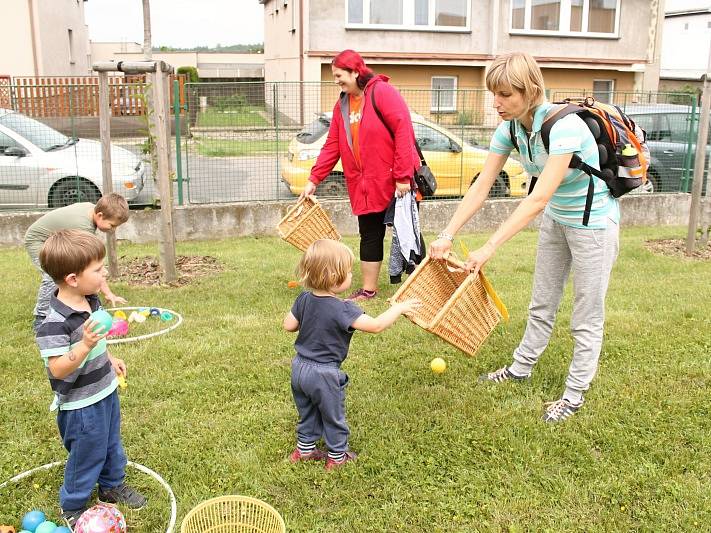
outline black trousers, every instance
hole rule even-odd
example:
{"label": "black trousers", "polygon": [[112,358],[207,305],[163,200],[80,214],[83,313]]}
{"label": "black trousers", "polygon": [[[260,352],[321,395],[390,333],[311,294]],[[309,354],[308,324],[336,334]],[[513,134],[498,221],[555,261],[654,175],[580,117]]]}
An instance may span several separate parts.
{"label": "black trousers", "polygon": [[360,238],[360,260],[368,262],[379,262],[383,260],[384,254],[384,239],[386,231],[386,227],[384,223],[385,209],[381,212],[364,214],[365,215],[358,215],[358,222]]}

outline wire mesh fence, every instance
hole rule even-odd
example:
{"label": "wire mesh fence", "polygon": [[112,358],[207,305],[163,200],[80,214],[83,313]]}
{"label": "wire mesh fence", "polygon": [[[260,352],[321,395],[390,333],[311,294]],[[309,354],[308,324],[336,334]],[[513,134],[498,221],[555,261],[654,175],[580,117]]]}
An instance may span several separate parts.
{"label": "wire mesh fence", "polygon": [[[181,111],[171,119],[173,128],[171,163],[175,175],[175,201],[195,204],[229,202],[292,200],[301,192],[324,143],[340,88],[332,83],[265,82],[177,83],[171,109]],[[21,209],[55,207],[76,201],[96,201],[102,190],[98,108],[98,86],[93,79],[82,83],[16,84],[0,78],[0,207]],[[436,90],[400,87],[400,91],[410,108],[416,137],[439,183],[435,198],[461,197],[482,169],[491,136],[499,121],[489,92],[484,89]],[[655,191],[689,191],[698,119],[695,96],[686,94],[616,92],[607,95],[646,130],[653,158],[650,173]],[[151,177],[153,141],[145,97],[147,86],[144,78],[113,81],[110,102],[114,190],[125,195],[133,205],[152,204],[158,197]],[[525,196],[529,180],[513,152],[491,192],[492,197]],[[347,197],[344,176],[339,162],[316,192],[319,197]],[[551,101],[590,95],[584,91],[574,89],[549,92]]]}
{"label": "wire mesh fence", "polygon": [[[34,78],[16,79],[0,88],[0,205],[5,209],[55,208],[77,202],[96,202],[103,192],[102,157],[99,128],[98,81],[96,77],[86,77],[73,84],[64,78],[38,80]],[[154,134],[149,126],[149,117],[144,111],[148,85],[143,77],[124,78],[115,77],[110,84],[112,185],[114,192],[120,193],[133,205],[152,204],[156,199],[151,174],[151,155]]]}

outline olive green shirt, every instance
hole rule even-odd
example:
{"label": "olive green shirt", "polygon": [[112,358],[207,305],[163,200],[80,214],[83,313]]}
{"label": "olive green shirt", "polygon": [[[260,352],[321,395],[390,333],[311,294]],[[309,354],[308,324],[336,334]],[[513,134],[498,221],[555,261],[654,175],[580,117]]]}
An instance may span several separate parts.
{"label": "olive green shirt", "polygon": [[54,232],[66,229],[74,229],[83,230],[94,234],[97,228],[93,220],[94,204],[86,202],[73,204],[50,211],[34,222],[28,229],[25,235],[24,242],[25,247],[33,263],[39,266],[39,253],[42,246],[49,236]]}

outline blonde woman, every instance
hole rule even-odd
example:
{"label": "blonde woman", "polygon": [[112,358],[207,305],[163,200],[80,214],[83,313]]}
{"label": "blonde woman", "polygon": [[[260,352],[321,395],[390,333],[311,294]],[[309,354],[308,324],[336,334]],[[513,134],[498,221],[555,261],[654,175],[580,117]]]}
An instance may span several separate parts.
{"label": "blonde woman", "polygon": [[490,145],[490,151],[479,177],[464,197],[446,228],[430,246],[430,254],[435,258],[444,258],[451,248],[453,236],[482,206],[495,179],[513,148],[519,148],[521,162],[529,175],[537,177],[535,187],[483,246],[467,255],[466,267],[476,273],[493,256],[498,248],[524,228],[542,212],[532,293],[526,330],[510,364],[480,377],[480,381],[496,383],[529,379],[535,364],[547,346],[567,279],[572,270],[574,296],[571,329],[574,340],[573,358],[561,397],[547,405],[543,418],[547,422],[560,422],[578,411],[597,370],[603,335],[605,297],[612,268],[617,256],[619,244],[619,205],[602,180],[594,178],[593,202],[587,225],[583,224],[584,210],[590,177],[582,171],[568,166],[575,155],[592,167],[600,169],[596,142],[585,123],[576,115],[568,115],[555,122],[551,129],[549,152],[545,150],[541,136],[541,128],[545,120],[554,115],[559,107],[546,101],[542,73],[536,61],[527,53],[512,53],[497,57],[487,71],[486,83],[494,98],[493,105],[502,120],[495,132]]}

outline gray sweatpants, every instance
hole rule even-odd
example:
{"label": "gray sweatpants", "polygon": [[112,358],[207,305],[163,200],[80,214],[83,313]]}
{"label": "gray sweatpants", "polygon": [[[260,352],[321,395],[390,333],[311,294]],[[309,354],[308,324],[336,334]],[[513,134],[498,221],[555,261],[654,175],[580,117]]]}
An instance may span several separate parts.
{"label": "gray sweatpants", "polygon": [[52,294],[57,290],[57,286],[53,280],[47,273],[42,270],[38,260],[32,260],[33,264],[41,272],[41,282],[38,290],[36,304],[33,313],[34,317],[33,328],[36,334],[39,327],[49,313],[50,301]]}
{"label": "gray sweatpants", "polygon": [[297,355],[292,362],[291,387],[299,418],[296,430],[298,440],[305,443],[317,442],[322,436],[329,451],[337,453],[348,451],[349,428],[345,416],[345,392],[348,382],[348,375],[340,369],[336,363],[330,364],[316,363]]}
{"label": "gray sweatpants", "polygon": [[605,313],[604,303],[611,271],[619,251],[619,225],[609,219],[607,229],[580,229],[563,225],[544,214],[540,229],[532,295],[529,310],[529,317],[523,338],[513,354],[514,361],[510,368],[513,373],[519,375],[529,374],[549,342],[557,312],[571,268],[573,272],[573,308],[571,320],[571,330],[574,340],[574,349],[563,397],[578,404],[596,374],[602,342]]}

